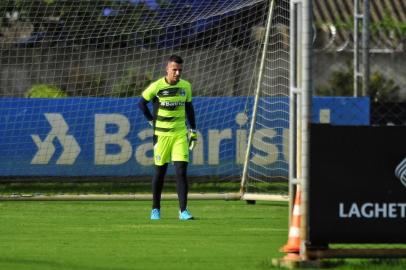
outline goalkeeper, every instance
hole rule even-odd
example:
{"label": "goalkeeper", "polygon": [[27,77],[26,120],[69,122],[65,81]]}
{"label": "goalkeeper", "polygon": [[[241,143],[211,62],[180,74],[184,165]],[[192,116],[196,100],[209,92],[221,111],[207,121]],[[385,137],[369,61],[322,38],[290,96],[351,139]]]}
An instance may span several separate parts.
{"label": "goalkeeper", "polygon": [[[159,79],[150,84],[143,92],[139,103],[139,107],[154,130],[153,142],[154,146],[154,155],[155,173],[152,182],[153,201],[151,215],[152,220],[160,219],[161,212],[160,207],[161,196],[164,180],[168,167],[168,163],[172,161],[175,167],[177,183],[176,182],[180,209],[179,214],[179,220],[188,220],[193,218],[187,207],[188,184],[187,179],[187,167],[189,160],[189,150],[193,150],[197,139],[195,117],[192,100],[191,84],[187,81],[179,78],[181,77],[183,60],[180,56],[172,55],[168,60],[166,68],[166,76]],[[153,115],[146,105],[152,101]],[[189,133],[186,124],[187,118],[189,125]]]}

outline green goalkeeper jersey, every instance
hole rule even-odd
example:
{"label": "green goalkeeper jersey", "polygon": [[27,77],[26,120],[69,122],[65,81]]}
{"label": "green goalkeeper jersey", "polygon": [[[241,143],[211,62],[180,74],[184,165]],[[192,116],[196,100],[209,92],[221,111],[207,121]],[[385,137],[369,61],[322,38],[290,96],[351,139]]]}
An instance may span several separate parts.
{"label": "green goalkeeper jersey", "polygon": [[192,96],[191,85],[187,80],[180,79],[176,84],[172,85],[167,83],[164,76],[163,78],[157,80],[148,86],[142,93],[143,98],[148,101],[152,101],[153,107],[154,129],[154,134],[161,136],[168,136],[185,135],[187,131],[186,123],[185,102],[192,102]]}

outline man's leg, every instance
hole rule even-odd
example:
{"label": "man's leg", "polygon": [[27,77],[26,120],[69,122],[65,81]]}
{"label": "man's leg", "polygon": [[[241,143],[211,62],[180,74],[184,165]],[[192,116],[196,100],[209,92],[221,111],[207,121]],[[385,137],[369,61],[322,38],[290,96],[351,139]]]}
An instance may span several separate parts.
{"label": "man's leg", "polygon": [[189,158],[189,154],[188,143],[186,134],[176,137],[173,145],[172,152],[172,159],[174,163],[177,179],[177,190],[179,202],[180,211],[179,218],[181,220],[189,220],[194,218],[190,213],[187,208],[188,187],[187,174],[187,169]]}
{"label": "man's leg", "polygon": [[162,192],[164,180],[166,173],[168,165],[168,163],[165,164],[161,166],[155,165],[155,174],[152,181],[152,185],[153,201],[152,208],[155,209],[160,209],[161,194]]}
{"label": "man's leg", "polygon": [[181,212],[183,212],[187,207],[188,186],[187,175],[187,168],[188,162],[180,161],[176,161],[174,162],[177,179],[177,190],[179,202],[179,204]]}
{"label": "man's leg", "polygon": [[155,174],[152,181],[153,205],[152,204],[153,209],[160,209],[161,194],[162,192],[164,180],[169,162],[170,162],[170,138],[161,136],[154,135],[153,139],[154,149]]}

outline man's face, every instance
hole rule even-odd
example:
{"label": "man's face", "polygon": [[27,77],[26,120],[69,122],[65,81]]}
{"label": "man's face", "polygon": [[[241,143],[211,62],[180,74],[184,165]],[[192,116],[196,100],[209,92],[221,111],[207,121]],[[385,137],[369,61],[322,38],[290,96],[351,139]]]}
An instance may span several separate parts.
{"label": "man's face", "polygon": [[166,79],[169,84],[175,84],[179,81],[182,71],[182,65],[175,62],[168,62],[166,69],[166,73],[167,73]]}

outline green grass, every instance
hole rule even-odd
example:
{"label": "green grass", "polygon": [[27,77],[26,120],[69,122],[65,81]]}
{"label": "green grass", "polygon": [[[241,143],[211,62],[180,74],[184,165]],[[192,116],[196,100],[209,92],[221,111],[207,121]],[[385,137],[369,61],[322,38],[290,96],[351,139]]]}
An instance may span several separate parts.
{"label": "green grass", "polygon": [[276,255],[278,249],[286,239],[287,231],[287,203],[261,203],[250,205],[240,201],[190,201],[190,208],[198,220],[182,222],[177,219],[177,201],[164,201],[162,206],[163,218],[159,221],[149,221],[150,202],[0,202],[1,216],[0,233],[0,269],[42,269],[79,269],[84,270],[97,269],[206,269],[260,269],[272,253]]}
{"label": "green grass", "polygon": [[[48,202],[10,201],[0,202],[1,221],[0,226],[0,269],[9,270],[45,270],[52,269],[65,270],[69,269],[90,270],[171,269],[200,269],[204,270],[225,269],[278,269],[271,264],[271,259],[284,256],[278,250],[287,240],[287,222],[288,204],[284,202],[258,202],[254,205],[249,205],[242,201],[189,201],[190,210],[198,219],[191,221],[178,221],[177,216],[177,201],[163,201],[162,206],[162,219],[158,221],[149,221],[150,201],[96,201],[68,202],[58,201]],[[346,264],[332,263],[330,269],[405,269],[404,264],[391,261],[367,262],[360,260],[353,260]]]}
{"label": "green grass", "polygon": [[[139,194],[151,193],[151,184],[150,179],[143,181],[101,181],[87,182],[81,181],[75,182],[71,179],[70,181],[36,182],[8,182],[0,183],[0,195],[21,194],[43,194],[47,195],[54,194],[128,194],[130,193]],[[192,193],[233,193],[238,192],[240,188],[240,181],[234,181],[228,182],[214,181],[210,182],[206,181],[190,181],[188,190]],[[285,195],[288,193],[288,185],[287,181],[277,181],[269,183],[256,183],[262,193],[282,194]],[[164,188],[164,192],[171,193],[176,193],[176,182],[172,181],[166,181]]]}

